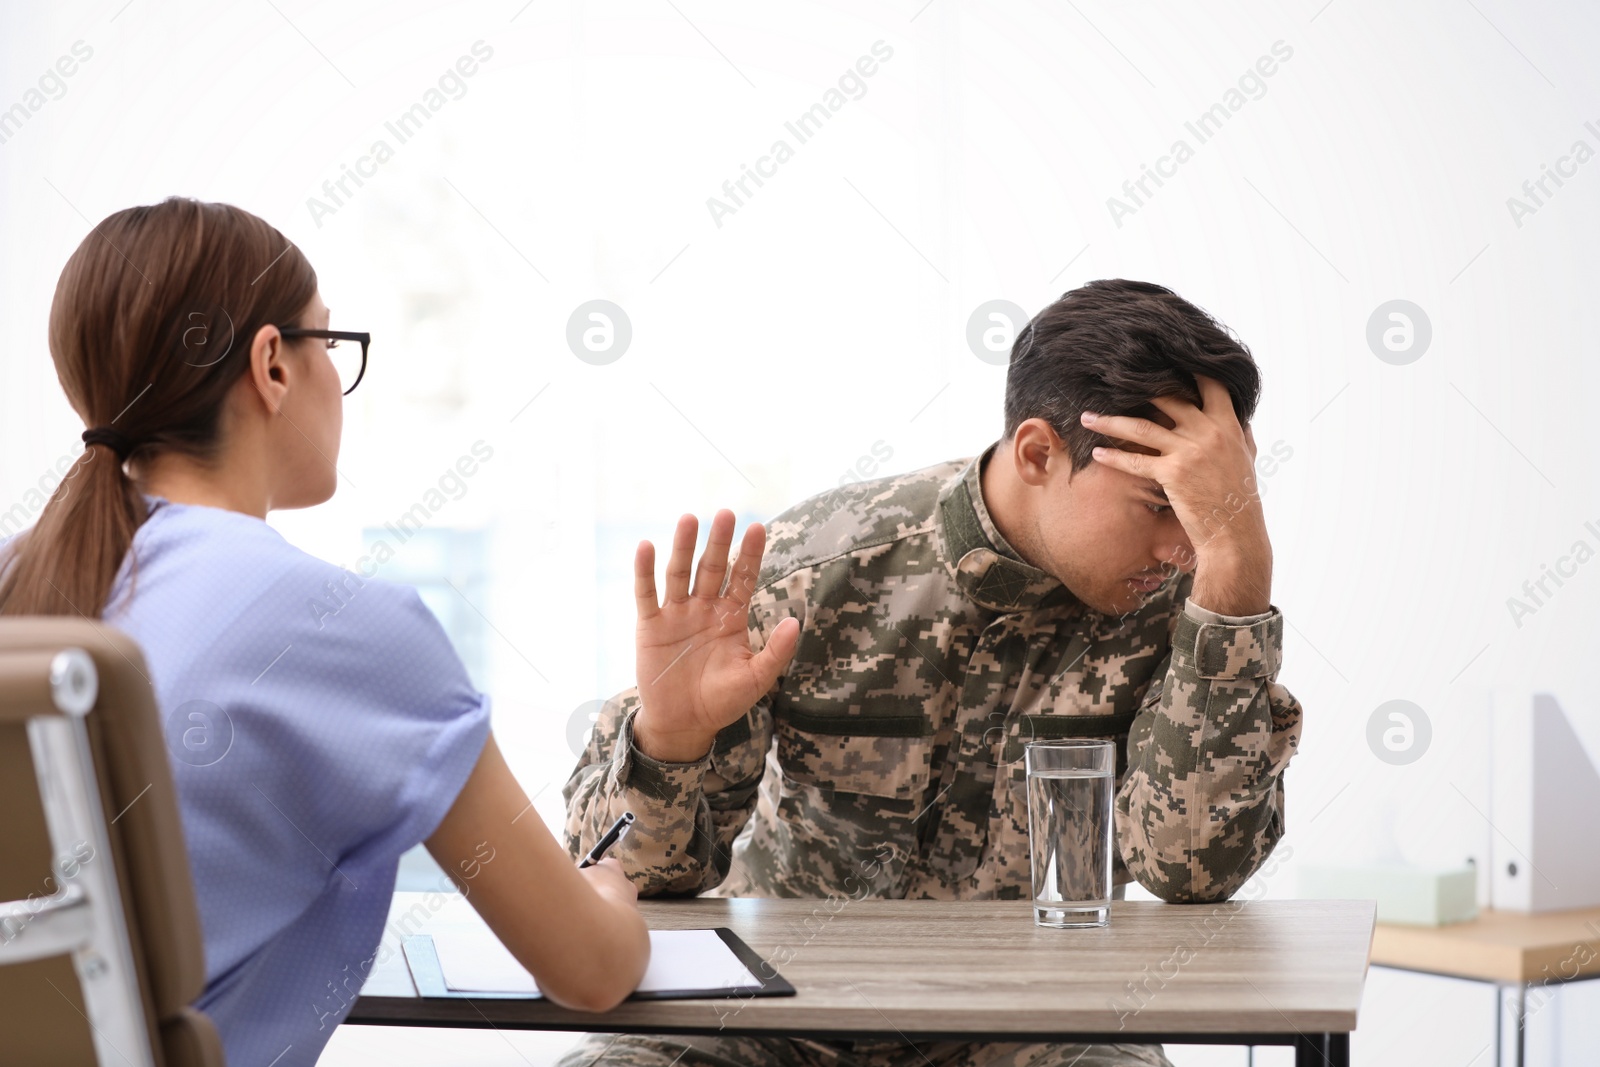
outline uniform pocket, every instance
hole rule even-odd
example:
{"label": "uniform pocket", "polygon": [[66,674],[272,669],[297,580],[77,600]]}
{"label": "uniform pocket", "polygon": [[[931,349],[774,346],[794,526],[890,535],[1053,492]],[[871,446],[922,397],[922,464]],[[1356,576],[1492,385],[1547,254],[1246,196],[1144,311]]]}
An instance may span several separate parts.
{"label": "uniform pocket", "polygon": [[790,708],[775,714],[778,764],[786,780],[838,793],[858,794],[909,801],[921,798],[930,778],[932,739],[928,723],[921,715],[838,715]]}

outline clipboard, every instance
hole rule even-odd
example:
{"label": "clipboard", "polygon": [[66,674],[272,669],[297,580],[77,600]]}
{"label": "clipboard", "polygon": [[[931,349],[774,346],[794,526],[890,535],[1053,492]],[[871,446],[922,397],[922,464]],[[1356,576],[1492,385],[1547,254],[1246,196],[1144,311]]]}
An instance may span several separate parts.
{"label": "clipboard", "polygon": [[[636,991],[626,999],[632,1001],[744,998],[755,996],[795,996],[796,989],[729,928],[713,928],[714,932],[761,985],[753,987]],[[454,990],[447,984],[432,935],[414,934],[404,938],[402,945],[407,964],[419,995],[425,998],[521,1000],[547,1000],[542,993]]]}

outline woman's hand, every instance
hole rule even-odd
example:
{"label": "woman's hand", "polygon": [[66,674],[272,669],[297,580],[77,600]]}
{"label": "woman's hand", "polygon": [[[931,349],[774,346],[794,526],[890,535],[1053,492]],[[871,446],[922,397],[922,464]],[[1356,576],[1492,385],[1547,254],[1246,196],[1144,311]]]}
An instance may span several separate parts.
{"label": "woman's hand", "polygon": [[608,1011],[635,989],[647,966],[650,953],[649,931],[637,906],[637,894],[614,857],[582,870],[548,830],[505,761],[491,733],[476,766],[444,819],[426,842],[429,851],[516,959],[533,975],[543,993],[559,1005],[586,1011]]}
{"label": "woman's hand", "polygon": [[638,892],[636,887],[626,876],[618,859],[608,857],[586,868],[581,868],[580,872],[587,880],[590,887],[607,900],[619,905],[637,907]]}

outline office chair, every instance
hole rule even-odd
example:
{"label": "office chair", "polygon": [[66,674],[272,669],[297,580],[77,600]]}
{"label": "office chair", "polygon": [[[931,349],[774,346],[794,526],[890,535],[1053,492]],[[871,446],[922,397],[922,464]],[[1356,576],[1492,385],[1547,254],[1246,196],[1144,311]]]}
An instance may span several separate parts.
{"label": "office chair", "polygon": [[83,619],[0,617],[0,1059],[9,1064],[88,1064],[127,1067],[224,1067],[221,1039],[209,1019],[189,1006],[204,988],[203,948],[190,871],[161,722],[142,653],[132,639],[96,621]]}

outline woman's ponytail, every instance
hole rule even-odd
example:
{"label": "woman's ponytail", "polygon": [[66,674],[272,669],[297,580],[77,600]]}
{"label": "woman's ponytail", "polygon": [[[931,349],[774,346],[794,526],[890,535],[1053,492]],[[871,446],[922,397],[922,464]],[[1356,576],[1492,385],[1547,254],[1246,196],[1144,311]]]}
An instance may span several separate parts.
{"label": "woman's ponytail", "polygon": [[80,455],[47,502],[34,526],[18,539],[16,550],[8,554],[0,584],[0,615],[75,615],[98,618],[137,530],[146,517],[144,500],[109,446],[90,446]]}

